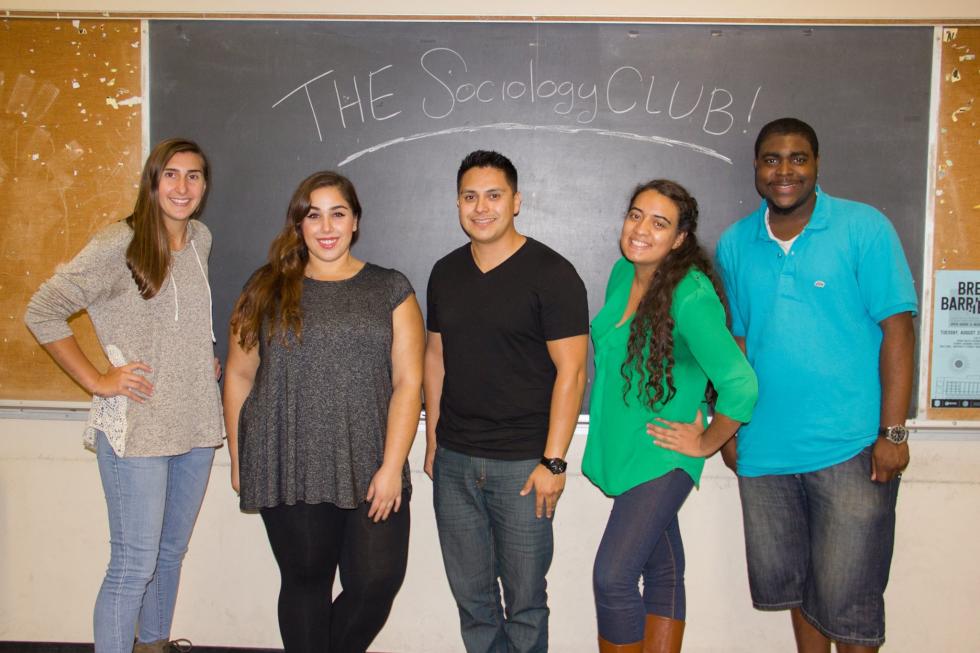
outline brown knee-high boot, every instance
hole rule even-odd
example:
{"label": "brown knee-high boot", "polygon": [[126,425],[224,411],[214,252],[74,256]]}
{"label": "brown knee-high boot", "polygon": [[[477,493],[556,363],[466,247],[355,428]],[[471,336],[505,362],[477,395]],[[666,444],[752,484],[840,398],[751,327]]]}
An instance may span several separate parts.
{"label": "brown knee-high boot", "polygon": [[624,644],[614,644],[606,640],[599,636],[598,641],[599,649],[599,653],[644,653],[644,641]]}
{"label": "brown knee-high boot", "polygon": [[648,614],[646,618],[642,653],[680,653],[681,649],[685,622],[658,615]]}

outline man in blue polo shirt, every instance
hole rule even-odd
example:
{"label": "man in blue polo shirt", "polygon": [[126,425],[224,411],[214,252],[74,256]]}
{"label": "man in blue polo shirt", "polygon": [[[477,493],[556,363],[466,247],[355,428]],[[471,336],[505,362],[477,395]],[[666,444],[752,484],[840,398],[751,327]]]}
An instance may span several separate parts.
{"label": "man in blue polo shirt", "polygon": [[732,328],[759,378],[759,398],[752,421],[722,450],[730,467],[737,463],[752,601],[760,610],[790,610],[799,653],[827,653],[833,640],[840,652],[877,651],[884,640],[884,594],[893,549],[896,499],[901,472],[909,463],[906,423],[914,368],[914,335],[912,320],[917,304],[912,277],[898,237],[887,218],[871,206],[826,195],[817,185],[818,140],[811,126],[792,117],[765,124],[755,143],[755,184],[764,201],[757,211],[725,230],[716,252],[732,315]]}

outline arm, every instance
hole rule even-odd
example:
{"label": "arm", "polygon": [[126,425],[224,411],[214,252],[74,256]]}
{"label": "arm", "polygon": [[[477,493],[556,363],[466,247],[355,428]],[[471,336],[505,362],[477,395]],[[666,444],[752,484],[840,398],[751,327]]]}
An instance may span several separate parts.
{"label": "arm", "polygon": [[712,455],[734,436],[741,423],[749,421],[758,393],[757,379],[740,348],[726,327],[724,309],[714,292],[700,290],[684,299],[677,312],[677,329],[700,367],[718,392],[714,417],[707,429],[703,429],[703,417],[699,410],[693,423],[672,422],[662,419],[648,426],[648,433],[654,436],[656,445],[691,456],[706,457]]}
{"label": "arm", "polygon": [[[125,248],[130,236],[127,226],[113,225],[101,231],[70,261],[64,265],[33,294],[25,313],[25,322],[39,342],[65,372],[86,391],[102,397],[123,396],[141,403],[152,393],[153,385],[138,372],[150,373],[150,367],[139,361],[132,361],[119,367],[111,366],[101,374],[81,349],[67,322],[70,315],[97,304],[111,293],[118,278],[116,274],[129,274],[119,261],[125,257]],[[126,283],[133,283],[128,277]],[[129,317],[123,314],[120,319]]]}
{"label": "arm", "polygon": [[[723,445],[720,450],[723,462],[732,472],[737,474],[737,433]],[[736,343],[744,354],[746,353],[746,338],[737,336],[735,338]]]}
{"label": "arm", "polygon": [[153,393],[153,386],[146,378],[137,372],[151,373],[150,367],[139,361],[131,362],[119,367],[110,366],[106,373],[100,373],[80,348],[74,335],[62,339],[42,344],[44,348],[66,373],[88,392],[102,397],[123,396],[141,403]]}
{"label": "arm", "polygon": [[[548,434],[543,457],[554,458],[564,458],[576,425],[582,401],[586,380],[587,335],[579,335],[546,342],[548,351],[557,371],[551,398]],[[534,489],[536,500],[536,513],[539,518],[545,515],[551,518],[566,481],[565,474],[554,474],[540,463],[530,475],[520,494],[524,497]]]}
{"label": "arm", "polygon": [[259,349],[257,345],[246,352],[239,343],[239,334],[232,329],[229,336],[228,354],[223,395],[223,410],[228,443],[228,448],[231,464],[231,485],[236,492],[240,492],[239,481],[238,434],[239,417],[243,403],[251,392],[260,362]]}
{"label": "arm", "polygon": [[699,408],[693,422],[689,423],[664,420],[647,425],[647,432],[655,438],[654,443],[661,447],[679,452],[692,457],[709,457],[728,443],[734,441],[733,437],[742,423],[716,411],[707,429],[703,426],[703,416]]}
{"label": "arm", "polygon": [[[882,389],[880,426],[904,424],[908,413],[914,373],[914,332],[911,312],[902,312],[886,318],[880,322],[883,334],[880,350],[879,370]],[[908,443],[894,444],[880,436],[873,446],[871,480],[886,483],[908,466],[910,459]]]}
{"label": "arm", "polygon": [[371,480],[366,498],[371,504],[368,514],[375,522],[386,520],[393,509],[396,513],[400,508],[402,489],[402,470],[415,437],[420,416],[424,337],[424,328],[420,310],[414,295],[410,295],[393,312],[393,337],[391,354],[393,392],[390,400],[382,465]]}
{"label": "arm", "polygon": [[433,464],[436,451],[436,428],[440,413],[440,404],[445,370],[443,360],[443,349],[440,333],[428,331],[424,357],[424,368],[423,385],[425,404],[426,447],[424,469],[429,478],[433,479]]}

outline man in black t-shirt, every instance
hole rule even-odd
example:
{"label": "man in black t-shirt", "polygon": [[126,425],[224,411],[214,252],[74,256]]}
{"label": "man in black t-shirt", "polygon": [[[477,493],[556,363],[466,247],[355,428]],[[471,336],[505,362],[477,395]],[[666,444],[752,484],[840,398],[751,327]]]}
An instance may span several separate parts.
{"label": "man in black t-shirt", "polygon": [[[565,455],[576,423],[585,386],[588,319],[585,285],[570,263],[550,248],[517,232],[512,221],[522,204],[513,163],[497,152],[477,151],[464,158],[457,175],[459,221],[471,241],[438,261],[432,271],[427,290],[428,316],[424,380],[427,442],[425,471],[434,481],[434,505],[446,572],[460,615],[463,642],[468,653],[548,651],[548,613],[545,576],[551,563],[553,546],[551,517],[565,484]],[[501,585],[506,609],[500,604]]]}

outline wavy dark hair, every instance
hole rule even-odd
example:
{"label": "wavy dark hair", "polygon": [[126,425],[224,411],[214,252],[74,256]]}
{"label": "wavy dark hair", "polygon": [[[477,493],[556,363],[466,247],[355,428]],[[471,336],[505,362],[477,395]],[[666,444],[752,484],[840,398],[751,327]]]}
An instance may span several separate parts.
{"label": "wavy dark hair", "polygon": [[[693,266],[707,276],[724,306],[724,291],[709,258],[699,244],[696,234],[699,211],[697,201],[678,183],[663,179],[655,179],[636,187],[630,199],[628,211],[640,194],[647,191],[655,191],[673,202],[679,213],[678,232],[685,234],[683,241],[676,249],[672,249],[658,267],[640,301],[631,324],[626,359],[620,368],[624,381],[623,400],[627,402],[632,386],[632,372],[641,380],[638,384],[636,397],[651,408],[668,403],[676,394],[673,377],[674,351],[673,330],[676,323],[671,315],[673,296],[678,285]],[[714,393],[709,384],[707,399],[712,402]]]}
{"label": "wavy dark hair", "polygon": [[[283,344],[289,346],[289,333],[301,339],[303,317],[301,308],[302,284],[309,255],[302,233],[302,223],[311,208],[311,194],[320,188],[335,187],[350,207],[359,226],[362,208],[351,180],[335,172],[319,171],[304,179],[295,190],[289,202],[284,226],[270,246],[267,263],[257,270],[248,281],[233,310],[231,324],[232,332],[237,332],[239,345],[246,351],[257,345],[263,324],[267,324],[267,343],[277,334]],[[353,235],[352,245],[358,234],[356,230]]]}
{"label": "wavy dark hair", "polygon": [[148,156],[142,171],[134,210],[125,220],[134,233],[126,252],[126,261],[141,296],[148,300],[155,296],[163,285],[170,268],[171,254],[168,236],[158,196],[159,186],[162,174],[171,158],[178,153],[189,152],[198,155],[202,162],[202,172],[206,186],[200,203],[190,219],[196,219],[204,209],[209,189],[209,163],[202,149],[195,142],[181,138],[170,138],[162,141],[155,146]]}

